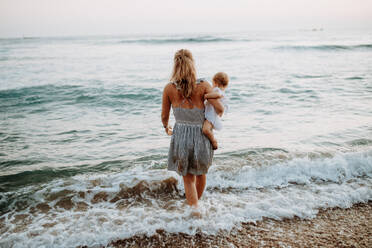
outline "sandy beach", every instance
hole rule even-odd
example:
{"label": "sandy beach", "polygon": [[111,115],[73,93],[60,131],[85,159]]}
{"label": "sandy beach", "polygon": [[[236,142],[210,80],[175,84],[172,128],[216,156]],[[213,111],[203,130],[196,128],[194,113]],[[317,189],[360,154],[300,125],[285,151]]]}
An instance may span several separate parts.
{"label": "sandy beach", "polygon": [[362,203],[356,204],[347,209],[337,208],[320,210],[315,218],[311,219],[302,219],[298,218],[279,220],[275,220],[266,218],[262,221],[255,223],[243,223],[241,228],[234,229],[230,232],[222,232],[218,235],[214,236],[199,233],[193,236],[182,234],[173,234],[158,230],[157,234],[150,237],[142,236],[137,236],[126,239],[115,241],[110,244],[114,247],[210,247],[372,247],[372,200],[367,203]]}

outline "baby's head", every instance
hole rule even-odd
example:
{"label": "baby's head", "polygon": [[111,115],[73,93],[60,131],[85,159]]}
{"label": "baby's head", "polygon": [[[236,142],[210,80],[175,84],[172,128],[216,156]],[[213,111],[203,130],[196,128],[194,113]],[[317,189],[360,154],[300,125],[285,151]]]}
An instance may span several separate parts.
{"label": "baby's head", "polygon": [[215,87],[217,87],[223,90],[226,88],[227,88],[229,82],[229,78],[227,74],[223,72],[219,72],[215,74],[212,80],[214,88]]}

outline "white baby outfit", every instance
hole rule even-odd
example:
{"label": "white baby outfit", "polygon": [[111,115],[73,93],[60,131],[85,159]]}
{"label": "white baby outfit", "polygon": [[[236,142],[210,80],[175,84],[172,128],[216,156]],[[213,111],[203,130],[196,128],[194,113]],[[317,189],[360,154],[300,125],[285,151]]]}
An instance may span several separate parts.
{"label": "white baby outfit", "polygon": [[[217,114],[213,106],[207,101],[206,100],[205,107],[205,117],[208,121],[212,123],[214,129],[219,131],[223,127],[221,119]],[[224,110],[225,114],[228,108],[227,101],[227,100],[225,96],[225,91],[224,91],[217,87],[214,87],[212,91],[217,92],[223,96],[223,97],[219,99],[224,107],[225,111]]]}

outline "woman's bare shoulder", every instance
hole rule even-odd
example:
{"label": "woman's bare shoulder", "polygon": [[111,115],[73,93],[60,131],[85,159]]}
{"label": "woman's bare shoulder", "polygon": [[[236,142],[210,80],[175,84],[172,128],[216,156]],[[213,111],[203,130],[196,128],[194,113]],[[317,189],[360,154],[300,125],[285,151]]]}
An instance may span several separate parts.
{"label": "woman's bare shoulder", "polygon": [[175,88],[175,87],[173,83],[171,82],[170,82],[166,84],[164,88],[164,92],[168,92],[173,91],[171,90]]}
{"label": "woman's bare shoulder", "polygon": [[208,81],[204,80],[200,81],[197,85],[197,89],[198,88],[203,91],[209,90],[211,87],[210,83]]}

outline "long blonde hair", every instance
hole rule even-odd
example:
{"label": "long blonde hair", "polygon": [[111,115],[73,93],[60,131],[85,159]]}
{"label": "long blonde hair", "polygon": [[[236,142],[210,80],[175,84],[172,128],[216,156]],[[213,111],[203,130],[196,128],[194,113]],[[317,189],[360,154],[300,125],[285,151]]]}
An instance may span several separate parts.
{"label": "long blonde hair", "polygon": [[177,87],[181,92],[184,98],[188,99],[190,98],[195,87],[196,79],[196,72],[193,58],[192,54],[189,50],[185,49],[181,49],[175,53],[174,60],[174,65],[172,75],[170,81],[176,83]]}

